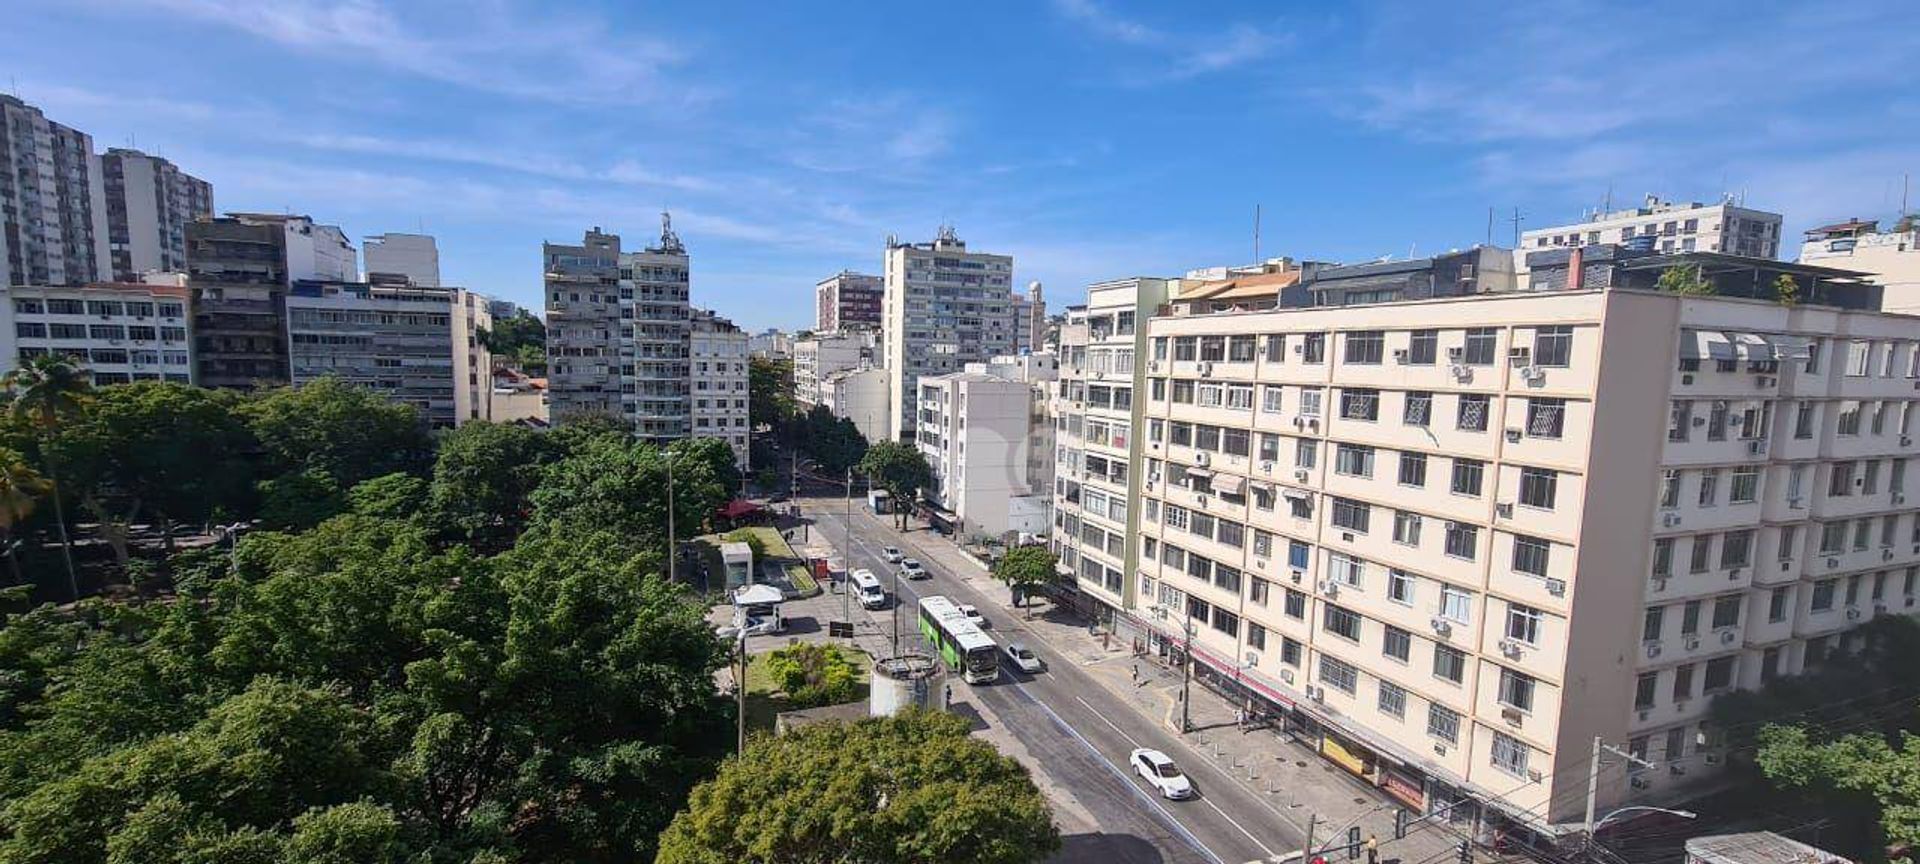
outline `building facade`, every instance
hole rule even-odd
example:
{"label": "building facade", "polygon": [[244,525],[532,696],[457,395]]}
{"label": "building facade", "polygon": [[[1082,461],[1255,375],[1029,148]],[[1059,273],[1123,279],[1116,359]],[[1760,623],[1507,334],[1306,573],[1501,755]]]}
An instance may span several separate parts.
{"label": "building facade", "polygon": [[492,354],[480,335],[493,327],[492,310],[494,306],[490,298],[463,288],[453,288],[451,297],[453,354],[455,377],[455,425],[475,420],[493,421],[491,390],[493,386]]}
{"label": "building facade", "polygon": [[749,439],[750,435],[748,367],[749,355],[747,334],[730,321],[707,310],[694,310],[690,338],[690,358],[692,373],[691,429],[693,437],[711,437],[725,439],[734,451],[735,464],[743,476],[750,473]]}
{"label": "building facade", "polygon": [[1884,287],[1883,310],[1904,314],[1920,314],[1920,217],[1901,218],[1889,231],[1881,231],[1877,222],[1856,220],[1812,229],[1807,232],[1797,260],[1803,264],[1841,268],[1864,273],[1874,282]]}
{"label": "building facade", "polygon": [[1014,353],[1016,341],[1010,295],[1013,264],[1011,256],[969,251],[951,227],[942,227],[932,243],[901,243],[890,237],[885,254],[882,365],[890,374],[890,400],[895,407],[889,437],[902,441],[911,440],[917,414],[918,378],[962,371],[966,364]]}
{"label": "building facade", "polygon": [[114,148],[97,157],[104,190],[103,227],[108,253],[102,266],[119,282],[134,282],[150,271],[184,273],[187,269],[187,227],[196,220],[213,217],[212,185],[185,172],[167,160],[130,149]]}
{"label": "building facade", "polygon": [[855,330],[818,334],[810,338],[794,340],[793,351],[795,397],[800,404],[807,407],[822,404],[821,383],[828,377],[841,371],[872,365],[876,339],[874,331]]}
{"label": "building facade", "polygon": [[428,234],[387,233],[363,238],[362,253],[368,282],[375,281],[375,275],[401,276],[416,285],[434,287],[440,286],[439,258],[436,239]]}
{"label": "building facade", "polygon": [[1578,821],[1595,740],[1656,764],[1651,771],[1611,761],[1597,780],[1601,807],[1613,808],[1709,773],[1726,756],[1705,717],[1712,696],[1806,669],[1849,648],[1847,631],[1879,615],[1911,613],[1920,569],[1920,514],[1905,499],[1920,350],[1910,319],[1869,311],[1623,289],[1578,288],[1336,308],[1164,315],[1149,322],[1138,530],[1123,544],[1138,564],[1113,587],[1155,650],[1194,658],[1200,676],[1283,721],[1330,759],[1416,810],[1458,820],[1545,826]]}
{"label": "building facade", "polygon": [[0,168],[0,244],[0,265],[4,265],[5,284],[51,286],[80,285],[98,281],[110,274],[104,225],[105,189],[89,134],[47,119],[39,109],[9,95],[0,94]]}
{"label": "building facade", "polygon": [[817,283],[815,331],[821,334],[853,329],[879,329],[882,321],[882,303],[884,289],[881,277],[845,270]]}
{"label": "building facade", "polygon": [[890,431],[893,412],[890,391],[890,377],[884,369],[867,366],[848,369],[826,375],[820,380],[820,405],[826,406],[835,416],[847,419],[854,424],[863,437],[869,442],[885,440]]}
{"label": "building facade", "polygon": [[328,376],[378,393],[393,401],[415,406],[430,426],[453,427],[460,415],[456,413],[457,392],[465,387],[464,368],[456,379],[454,313],[455,292],[446,288],[418,286],[403,282],[382,284],[301,281],[292,285],[285,299],[290,378],[296,387]]}
{"label": "building facade", "polygon": [[1529,230],[1520,235],[1515,264],[1525,288],[1525,255],[1556,247],[1568,248],[1603,243],[1619,243],[1644,252],[1713,252],[1757,258],[1774,259],[1780,252],[1782,215],[1736,205],[1730,201],[1710,204],[1696,202],[1674,203],[1649,195],[1639,208],[1593,213],[1581,222]]}
{"label": "building facade", "polygon": [[932,468],[934,483],[922,495],[935,506],[936,521],[945,520],[962,535],[1002,537],[1011,533],[1043,534],[1047,530],[1050,476],[1035,476],[1032,450],[1038,446],[1044,453],[1050,442],[1043,384],[1057,373],[1049,359],[1044,365],[970,363],[966,371],[920,378],[918,389],[916,444]]}
{"label": "building facade", "polygon": [[690,428],[689,343],[691,308],[689,304],[689,255],[664,214],[659,242],[639,252],[622,253],[619,235],[603,234],[597,227],[586,233],[580,246],[544,245],[551,419],[563,424],[568,414],[586,411],[609,412],[627,419],[641,439],[663,442],[687,437]]}
{"label": "building facade", "polygon": [[8,317],[0,329],[0,372],[13,370],[21,360],[44,355],[68,356],[88,369],[96,386],[150,380],[192,383],[193,363],[188,289],[176,284],[96,284],[85,286],[14,286],[6,288],[7,300],[0,312]]}

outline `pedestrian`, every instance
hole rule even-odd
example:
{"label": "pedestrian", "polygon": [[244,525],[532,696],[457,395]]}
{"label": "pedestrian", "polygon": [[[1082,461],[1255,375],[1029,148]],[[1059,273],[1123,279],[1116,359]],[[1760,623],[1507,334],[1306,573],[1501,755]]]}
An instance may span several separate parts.
{"label": "pedestrian", "polygon": [[951,684],[946,684],[944,690],[944,699],[943,708],[950,711],[951,707],[953,691]]}
{"label": "pedestrian", "polygon": [[1365,844],[1366,855],[1368,864],[1378,864],[1378,842],[1377,835],[1370,834]]}
{"label": "pedestrian", "polygon": [[1132,680],[1135,686],[1138,686],[1140,682],[1140,670],[1139,665],[1136,661],[1131,668],[1131,672]]}

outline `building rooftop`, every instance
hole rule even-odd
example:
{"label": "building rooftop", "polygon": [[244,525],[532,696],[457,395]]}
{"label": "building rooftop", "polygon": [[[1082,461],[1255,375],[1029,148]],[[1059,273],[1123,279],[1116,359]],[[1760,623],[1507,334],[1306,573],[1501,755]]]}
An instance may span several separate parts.
{"label": "building rooftop", "polygon": [[1247,298],[1269,298],[1281,289],[1298,283],[1302,272],[1296,269],[1287,271],[1237,276],[1222,280],[1202,282],[1183,289],[1175,301],[1202,300],[1227,300]]}
{"label": "building rooftop", "polygon": [[1685,848],[1689,860],[1713,864],[1851,864],[1850,860],[1818,848],[1769,831],[1761,831],[1691,838],[1686,841]]}
{"label": "building rooftop", "polygon": [[1810,239],[1826,239],[1876,233],[1878,229],[1877,220],[1862,220],[1855,218],[1847,221],[1808,229],[1804,235]]}

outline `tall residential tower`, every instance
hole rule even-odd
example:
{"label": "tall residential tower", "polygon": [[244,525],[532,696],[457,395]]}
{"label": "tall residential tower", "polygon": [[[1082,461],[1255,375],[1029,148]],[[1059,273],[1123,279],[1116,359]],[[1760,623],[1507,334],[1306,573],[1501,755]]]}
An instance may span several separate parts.
{"label": "tall residential tower", "polygon": [[890,237],[885,254],[884,332],[883,364],[889,377],[890,400],[894,409],[889,435],[897,440],[907,440],[916,426],[917,380],[924,375],[937,375],[963,371],[966,364],[1014,353],[1016,341],[1010,291],[1013,266],[1012,256],[969,251],[950,226],[943,226],[932,243],[901,243]]}

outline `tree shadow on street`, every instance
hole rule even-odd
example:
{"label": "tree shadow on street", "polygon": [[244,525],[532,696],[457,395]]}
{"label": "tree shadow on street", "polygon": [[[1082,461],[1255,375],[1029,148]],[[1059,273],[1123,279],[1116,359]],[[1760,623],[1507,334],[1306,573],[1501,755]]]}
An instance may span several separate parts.
{"label": "tree shadow on street", "polygon": [[1080,834],[1063,835],[1060,850],[1046,860],[1052,864],[1122,864],[1160,864],[1166,860],[1157,847],[1142,838],[1132,835],[1091,832]]}

